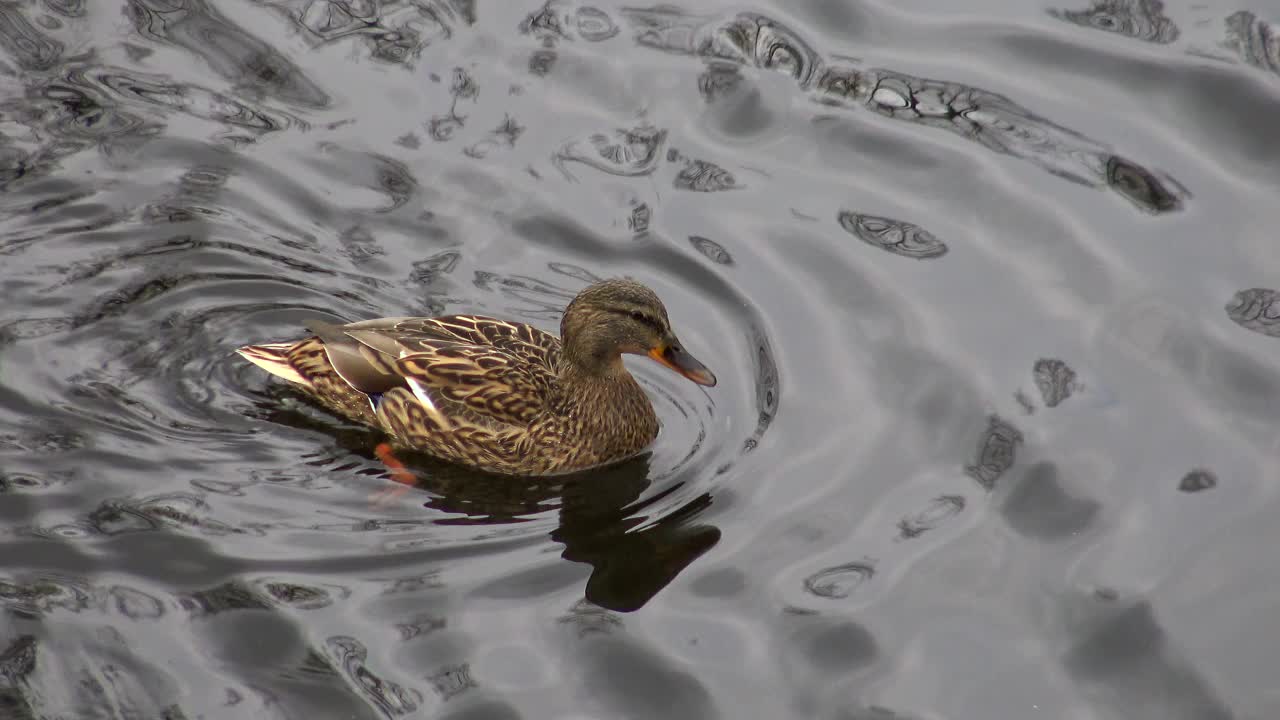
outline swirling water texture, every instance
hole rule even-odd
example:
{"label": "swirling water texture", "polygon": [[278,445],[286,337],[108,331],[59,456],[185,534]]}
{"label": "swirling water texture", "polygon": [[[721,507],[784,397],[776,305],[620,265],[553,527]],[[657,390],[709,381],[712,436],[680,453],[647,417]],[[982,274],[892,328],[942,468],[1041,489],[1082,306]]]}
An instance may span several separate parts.
{"label": "swirling water texture", "polygon": [[[1278,104],[1275,18],[1255,8],[1118,0],[1046,8],[997,0],[956,9],[819,2],[623,7],[550,0],[539,6],[449,1],[280,0],[89,3],[48,0],[0,6],[0,438],[0,710],[24,717],[1014,717],[1271,718],[1275,573],[1275,427],[1280,418],[1276,173],[1244,161],[1280,144],[1280,131],[1250,114]],[[406,453],[420,484],[388,504],[369,500],[390,485],[374,432],[333,417],[231,353],[241,343],[299,337],[303,321],[471,311],[554,327],[577,288],[624,273],[656,287],[684,341],[722,380],[705,393],[642,358],[628,359],[664,422],[651,454],[585,477],[502,483]]]}

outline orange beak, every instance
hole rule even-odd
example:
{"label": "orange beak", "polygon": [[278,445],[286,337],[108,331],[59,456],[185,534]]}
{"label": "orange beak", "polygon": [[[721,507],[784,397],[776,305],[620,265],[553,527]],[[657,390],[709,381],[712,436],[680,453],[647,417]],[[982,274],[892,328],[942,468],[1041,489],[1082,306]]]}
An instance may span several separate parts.
{"label": "orange beak", "polygon": [[660,345],[650,349],[647,354],[653,359],[671,369],[695,383],[705,386],[715,386],[717,381],[713,373],[709,370],[698,360],[677,345]]}

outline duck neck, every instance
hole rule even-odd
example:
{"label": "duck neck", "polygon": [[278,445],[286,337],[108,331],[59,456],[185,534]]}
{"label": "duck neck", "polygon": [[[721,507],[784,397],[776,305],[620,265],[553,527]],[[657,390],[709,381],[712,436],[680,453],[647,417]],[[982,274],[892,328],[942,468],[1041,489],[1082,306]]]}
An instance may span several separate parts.
{"label": "duck neck", "polygon": [[559,376],[563,386],[571,392],[616,392],[624,388],[634,387],[638,390],[638,385],[624,365],[620,355],[615,352],[612,357],[597,355],[590,355],[586,357],[566,350],[562,355],[559,371]]}
{"label": "duck neck", "polygon": [[583,363],[570,354],[563,355],[559,375],[564,407],[577,409],[585,416],[581,419],[590,426],[596,423],[617,424],[620,415],[629,424],[636,423],[647,426],[657,421],[647,396],[623,363],[620,355],[616,354],[602,362]]}

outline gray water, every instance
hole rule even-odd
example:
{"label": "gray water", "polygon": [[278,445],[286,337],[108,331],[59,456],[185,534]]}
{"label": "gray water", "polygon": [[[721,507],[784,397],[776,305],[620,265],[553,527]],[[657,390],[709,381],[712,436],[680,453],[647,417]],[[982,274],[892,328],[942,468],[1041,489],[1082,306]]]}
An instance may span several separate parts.
{"label": "gray water", "polygon": [[[0,718],[677,718],[1263,720],[1278,717],[1280,513],[1280,7],[1273,1],[1084,0],[1065,6],[998,0],[684,2],[677,6],[473,1],[27,0],[0,5]],[[721,379],[704,390],[646,361],[631,363],[665,426],[650,455],[573,482],[497,482],[419,458],[420,486],[383,506],[369,500],[391,484],[374,431],[338,420],[231,352],[241,344],[301,337],[304,320],[466,312],[503,316],[554,329],[567,299],[595,278],[629,274],[656,288],[686,345]]]}

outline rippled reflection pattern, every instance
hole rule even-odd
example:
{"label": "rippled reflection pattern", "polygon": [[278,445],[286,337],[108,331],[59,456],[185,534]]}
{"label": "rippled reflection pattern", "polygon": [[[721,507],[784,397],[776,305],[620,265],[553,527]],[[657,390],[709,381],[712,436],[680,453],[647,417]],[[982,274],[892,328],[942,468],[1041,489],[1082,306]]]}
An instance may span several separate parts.
{"label": "rippled reflection pattern", "polygon": [[1073,489],[1063,476],[1057,464],[1050,462],[1039,462],[1031,465],[1023,472],[1010,479],[1007,491],[1000,506],[1000,511],[1011,529],[1025,537],[1047,542],[1064,541],[1081,535],[1094,525],[1102,507],[1096,500]]}
{"label": "rippled reflection pattern", "polygon": [[[471,0],[25,1],[0,4],[0,515],[0,718],[806,717],[876,720],[1027,716],[1189,720],[1272,717],[1274,489],[1275,429],[1280,422],[1280,295],[1275,247],[1277,15],[1258,3],[1177,5],[1157,0],[1060,0],[1045,6],[890,7],[885,3],[717,4],[702,0],[648,7],[560,0],[481,4]],[[306,320],[476,312],[557,327],[565,304],[582,286],[614,274],[650,280],[723,382],[705,393],[642,358],[626,358],[661,418],[664,432],[644,456],[580,476],[501,482],[412,453],[397,454],[419,482],[389,502],[376,432],[344,422],[231,354],[238,344],[303,333]]]}
{"label": "rippled reflection pattern", "polygon": [[949,248],[934,235],[914,224],[889,218],[848,211],[841,211],[838,216],[838,222],[843,229],[868,244],[896,255],[921,260],[938,258],[946,254]]}
{"label": "rippled reflection pattern", "polygon": [[816,596],[831,599],[843,599],[849,597],[858,588],[872,579],[876,572],[874,561],[864,560],[824,569],[805,579],[804,584],[806,590]]}
{"label": "rippled reflection pattern", "polygon": [[514,148],[518,139],[524,132],[526,128],[521,125],[508,115],[486,138],[465,148],[462,152],[471,157],[477,159],[483,159],[491,152],[495,150]]}
{"label": "rippled reflection pattern", "polygon": [[[452,72],[450,87],[450,94],[452,98],[448,112],[432,116],[426,127],[431,138],[438,142],[445,142],[451,139],[456,131],[465,126],[466,116],[458,113],[458,102],[464,100],[473,101],[478,94],[479,89],[470,73],[462,67],[455,67]],[[512,145],[519,133],[508,131],[508,136]],[[478,149],[472,152],[482,152]]]}
{"label": "rippled reflection pattern", "polygon": [[1183,476],[1178,485],[1178,490],[1185,493],[1196,493],[1211,489],[1218,485],[1218,480],[1215,474],[1208,470],[1204,469],[1195,469]]}
{"label": "rippled reflection pattern", "polygon": [[674,181],[674,185],[676,189],[698,192],[715,192],[734,189],[740,187],[731,173],[715,164],[700,160],[688,160],[685,166],[677,175]]}
{"label": "rippled reflection pattern", "polygon": [[666,52],[696,56],[710,63],[698,83],[704,97],[711,100],[735,86],[734,71],[716,63],[731,63],[779,72],[791,76],[798,88],[826,107],[864,109],[889,118],[943,130],[979,144],[996,153],[1024,159],[1059,177],[1088,186],[1112,188],[1147,212],[1163,213],[1181,209],[1183,196],[1190,196],[1181,186],[1112,153],[1107,147],[1035,114],[1002,95],[952,82],[918,77],[887,69],[857,67],[849,58],[826,60],[796,33],[775,20],[750,12],[717,17],[690,15],[672,8],[625,9],[624,13],[635,32],[635,43]]}
{"label": "rippled reflection pattern", "polygon": [[328,652],[342,671],[352,682],[375,706],[390,716],[402,716],[417,711],[422,698],[413,691],[379,677],[368,666],[368,649],[356,638],[335,635],[326,641]]}
{"label": "rippled reflection pattern", "polygon": [[988,421],[988,426],[979,442],[976,460],[965,468],[965,472],[987,490],[994,488],[997,482],[1013,465],[1016,459],[1016,449],[1023,441],[1023,436],[1015,426],[996,416],[991,416]]}
{"label": "rippled reflection pattern", "polygon": [[38,642],[34,635],[18,635],[12,639],[0,654],[0,708],[4,708],[16,718],[32,718],[37,717],[35,709],[31,706],[20,687],[29,684],[28,677],[32,675],[36,667],[38,655]]}
{"label": "rippled reflection pattern", "polygon": [[660,152],[668,132],[650,125],[640,125],[633,128],[618,129],[608,133],[596,133],[584,139],[569,141],[559,148],[553,156],[552,161],[569,180],[576,180],[565,165],[571,162],[580,163],[596,170],[612,175],[626,177],[652,174],[660,158]]}
{"label": "rippled reflection pattern", "polygon": [[1226,18],[1226,44],[1235,50],[1244,62],[1259,69],[1280,75],[1280,34],[1273,25],[1258,18],[1254,13],[1247,11],[1239,11]]}
{"label": "rippled reflection pattern", "polygon": [[689,243],[701,254],[717,264],[724,265],[733,265],[732,255],[720,244],[708,238],[700,236],[689,236]]}
{"label": "rippled reflection pattern", "polygon": [[1063,361],[1056,359],[1046,359],[1042,358],[1033,365],[1033,374],[1035,383],[1041,394],[1044,404],[1052,409],[1068,398],[1078,387],[1076,381],[1076,373]]}
{"label": "rippled reflection pattern", "polygon": [[9,56],[15,58],[22,69],[30,71],[41,71],[48,70],[60,60],[65,48],[60,42],[48,37],[32,26],[17,4],[0,4],[0,48],[4,49]]}
{"label": "rippled reflection pattern", "polygon": [[328,94],[303,74],[301,70],[280,52],[224,17],[201,0],[178,0],[172,4],[157,0],[129,0],[128,11],[138,31],[148,37],[161,42],[172,43],[199,56],[215,72],[243,91],[260,92],[284,102],[316,109],[327,107],[331,102]]}
{"label": "rippled reflection pattern", "polygon": [[196,117],[260,133],[273,132],[295,126],[305,129],[308,125],[291,114],[252,106],[233,97],[192,84],[176,83],[162,76],[148,75],[111,68],[104,68],[81,74],[84,83],[95,83],[128,101],[144,103],[180,112]]}
{"label": "rippled reflection pattern", "polygon": [[960,495],[945,495],[932,499],[925,508],[916,513],[901,519],[898,524],[899,534],[899,539],[909,539],[918,537],[929,531],[938,527],[963,511],[966,505],[966,499]]}
{"label": "rippled reflection pattern", "polygon": [[351,0],[259,0],[306,30],[304,37],[313,48],[355,37],[362,40],[371,59],[388,64],[409,64],[419,58],[424,50],[434,43],[451,38],[458,29],[475,23],[474,0],[426,0],[422,2]]}
{"label": "rippled reflection pattern", "polygon": [[765,333],[758,328],[753,328],[751,336],[755,349],[754,365],[756,374],[755,381],[756,406],[758,413],[757,423],[754,434],[746,442],[746,449],[753,449],[772,423],[777,413],[780,399],[780,385],[778,369],[770,343]]}
{"label": "rippled reflection pattern", "polygon": [[1272,289],[1254,288],[1237,292],[1225,308],[1229,318],[1243,328],[1272,337],[1280,337],[1280,292]]}
{"label": "rippled reflection pattern", "polygon": [[69,71],[64,79],[36,80],[23,97],[0,100],[0,111],[29,125],[35,133],[14,143],[0,143],[0,159],[6,162],[0,170],[0,188],[15,181],[49,174],[59,169],[64,159],[87,149],[95,149],[104,156],[121,158],[128,155],[160,132],[162,125],[122,109],[107,89],[92,82],[78,71]]}
{"label": "rippled reflection pattern", "polygon": [[1090,8],[1083,10],[1049,10],[1051,16],[1082,26],[1123,35],[1131,38],[1155,43],[1166,44],[1177,40],[1180,34],[1178,27],[1164,13],[1162,0],[1094,0]]}

